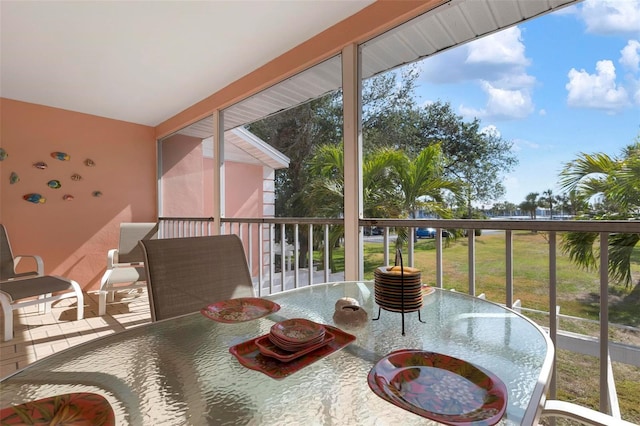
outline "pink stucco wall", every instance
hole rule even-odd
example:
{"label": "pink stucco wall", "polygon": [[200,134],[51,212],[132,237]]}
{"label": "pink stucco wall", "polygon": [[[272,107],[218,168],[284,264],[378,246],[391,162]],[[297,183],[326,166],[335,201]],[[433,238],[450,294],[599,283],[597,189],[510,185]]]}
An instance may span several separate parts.
{"label": "pink stucco wall", "polygon": [[205,212],[204,207],[205,203],[203,197],[205,193],[204,166],[202,152],[202,139],[181,135],[176,135],[162,142],[162,177],[161,181],[162,199],[162,217],[208,217],[212,215],[211,211]]}
{"label": "pink stucco wall", "polygon": [[[8,157],[0,163],[0,220],[7,228],[15,254],[39,254],[44,260],[46,273],[66,276],[76,280],[86,290],[97,289],[106,265],[106,252],[117,245],[119,224],[126,221],[156,221],[156,146],[154,129],[150,127],[11,100],[2,98],[0,102],[0,146],[6,150]],[[43,204],[33,204],[22,199],[26,193],[40,193],[48,200]],[[51,151],[61,151],[70,155],[70,161],[61,161],[51,157]],[[53,179],[59,180],[62,185],[59,189],[48,188],[47,182]],[[11,172],[16,172],[21,180],[13,185],[9,183]],[[43,170],[35,168],[32,163],[43,161],[49,166]],[[88,167],[83,163],[88,158],[95,162],[95,167]],[[74,172],[83,177],[79,182],[70,179]],[[73,201],[62,201],[63,194],[73,195]],[[102,191],[102,197],[92,197],[92,191]]]}
{"label": "pink stucco wall", "polygon": [[[202,139],[181,135],[176,135],[162,141],[162,178],[161,182],[163,211],[161,216],[168,217],[211,217],[213,213],[213,170],[215,162],[212,158],[203,157]],[[226,161],[225,166],[225,217],[263,217],[263,166]]]}
{"label": "pink stucco wall", "polygon": [[[117,247],[120,222],[157,221],[156,172],[156,142],[153,128],[64,110],[5,99],[0,99],[0,145],[9,155],[0,165],[0,221],[8,229],[14,254],[38,254],[44,259],[46,273],[65,276],[78,281],[84,290],[96,290],[106,267],[106,254],[109,249]],[[213,215],[213,159],[202,157],[201,139],[177,136],[163,146],[163,216],[209,217]],[[229,185],[226,193],[227,217],[262,217],[262,166],[226,162],[226,179]],[[47,199],[45,203],[35,204],[24,200],[23,195],[37,192]],[[51,157],[53,150],[69,154],[70,160],[64,162]],[[47,181],[60,180],[62,186],[56,190],[47,186]],[[46,162],[48,168],[41,170],[32,165],[40,161]],[[17,183],[9,184],[12,171],[20,177]],[[72,201],[63,201],[65,193],[74,196]],[[91,159],[96,166],[85,166],[85,159]],[[70,178],[76,173],[83,178],[77,182]],[[93,197],[93,191],[100,191],[103,196]],[[25,261],[22,270],[33,265]]]}
{"label": "pink stucco wall", "polygon": [[[216,162],[211,158],[203,156],[202,139],[181,135],[176,135],[162,141],[162,217],[212,217],[214,213],[213,190],[213,170]],[[225,166],[225,217],[260,218],[264,216],[263,166],[226,161]],[[257,242],[254,246],[253,258],[258,260],[259,248]],[[253,241],[258,241],[258,228],[253,226]],[[257,260],[252,272],[257,275],[259,268]],[[246,240],[248,234],[246,227],[241,233]],[[250,245],[245,240],[245,248]],[[236,226],[233,233],[238,233]]]}
{"label": "pink stucco wall", "polygon": [[225,162],[225,193],[226,217],[238,217],[259,218],[264,216],[263,211],[263,167],[255,165],[245,164],[230,162]]}

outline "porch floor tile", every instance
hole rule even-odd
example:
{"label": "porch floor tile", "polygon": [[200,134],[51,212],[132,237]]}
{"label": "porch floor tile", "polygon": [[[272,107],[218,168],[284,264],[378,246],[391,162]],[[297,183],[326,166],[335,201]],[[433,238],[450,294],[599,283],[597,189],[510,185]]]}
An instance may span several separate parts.
{"label": "porch floor tile", "polygon": [[[14,338],[7,342],[0,342],[0,378],[4,378],[38,360],[75,345],[103,336],[151,322],[146,290],[142,289],[120,291],[116,293],[114,302],[108,302],[106,315],[98,317],[98,292],[85,293],[84,319],[76,321],[76,299],[64,299],[53,303],[51,313],[39,313],[36,305],[14,311]],[[0,327],[4,327],[4,317],[0,317]]]}

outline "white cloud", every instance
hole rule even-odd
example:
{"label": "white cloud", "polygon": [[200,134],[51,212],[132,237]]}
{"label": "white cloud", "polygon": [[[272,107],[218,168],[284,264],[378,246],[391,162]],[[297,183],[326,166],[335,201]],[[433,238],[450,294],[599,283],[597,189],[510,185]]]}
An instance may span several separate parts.
{"label": "white cloud", "polygon": [[463,47],[444,52],[423,62],[422,78],[431,83],[439,84],[446,83],[477,82],[487,97],[485,107],[480,109],[462,105],[459,110],[463,116],[490,119],[510,119],[526,117],[534,111],[530,90],[536,83],[536,78],[526,73],[526,69],[531,62],[525,55],[525,49],[520,28],[512,27],[467,44]]}
{"label": "white cloud", "polygon": [[523,118],[531,114],[534,110],[534,106],[528,90],[514,90],[504,89],[493,86],[490,82],[484,81],[482,84],[482,89],[487,94],[488,99],[484,109],[477,109],[461,106],[460,111],[464,116],[471,117],[501,119],[506,119]]}
{"label": "white cloud", "polygon": [[640,31],[640,0],[585,0],[582,10],[582,16],[587,27],[587,31],[591,33],[602,34],[638,34]]}
{"label": "white cloud", "polygon": [[521,39],[521,30],[517,27],[513,27],[469,43],[461,47],[441,53],[422,62],[423,68],[421,74],[422,78],[431,83],[458,83],[466,81],[483,80],[494,82],[500,82],[501,85],[510,86],[521,84],[533,85],[536,79],[527,75],[525,69],[531,62],[524,55],[525,47]]}
{"label": "white cloud", "polygon": [[576,107],[593,108],[605,110],[609,112],[616,112],[628,106],[629,102],[627,91],[622,87],[616,84],[616,75],[615,68],[612,61],[608,60],[597,61],[595,74],[590,74],[584,70],[578,71],[572,68],[568,73],[569,81],[565,86],[568,92],[568,96],[567,101],[569,106]]}
{"label": "white cloud", "polygon": [[528,66],[530,62],[525,56],[525,47],[522,42],[520,29],[517,27],[512,27],[508,29],[480,39],[468,45],[468,53],[466,63],[471,64],[497,64],[513,66]]}
{"label": "white cloud", "polygon": [[638,72],[640,69],[640,42],[636,40],[629,40],[627,44],[621,51],[621,57],[619,61],[622,65],[633,72]]}
{"label": "white cloud", "polygon": [[494,125],[489,125],[480,129],[479,133],[489,136],[494,136],[492,137],[500,138],[501,137],[501,133],[498,128]]}

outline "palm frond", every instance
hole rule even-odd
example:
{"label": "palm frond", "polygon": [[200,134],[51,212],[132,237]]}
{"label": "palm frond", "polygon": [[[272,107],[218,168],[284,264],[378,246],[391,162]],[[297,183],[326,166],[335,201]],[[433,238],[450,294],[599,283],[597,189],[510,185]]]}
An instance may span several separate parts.
{"label": "palm frond", "polygon": [[594,243],[598,237],[598,233],[573,232],[569,232],[562,235],[561,242],[561,248],[562,252],[568,255],[572,261],[588,270],[592,270],[597,267],[596,255],[594,252]]}
{"label": "palm frond", "polygon": [[640,240],[640,234],[614,234],[609,237],[609,242],[608,246],[609,254],[609,259],[608,272],[610,277],[618,282],[628,285],[632,284],[631,265],[632,252]]}

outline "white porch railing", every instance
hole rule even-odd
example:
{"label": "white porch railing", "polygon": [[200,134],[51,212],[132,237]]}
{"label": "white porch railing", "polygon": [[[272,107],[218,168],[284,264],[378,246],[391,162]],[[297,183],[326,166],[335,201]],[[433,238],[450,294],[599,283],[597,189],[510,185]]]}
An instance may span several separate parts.
{"label": "white porch railing", "polygon": [[[600,235],[600,300],[608,300],[609,281],[608,276],[608,236],[615,233],[640,233],[640,222],[632,221],[483,220],[389,219],[360,219],[359,228],[375,226],[383,229],[384,264],[390,264],[392,238],[390,230],[400,227],[409,228],[409,235],[414,235],[416,228],[435,227],[436,270],[435,285],[443,288],[443,239],[441,230],[463,230],[468,242],[468,293],[476,296],[475,230],[499,230],[505,233],[505,306],[520,311],[535,312],[521,306],[519,301],[513,301],[513,231],[523,230],[547,233],[549,246],[549,309],[544,314],[549,316],[549,334],[557,348],[597,357],[599,362],[600,411],[619,418],[620,414],[611,366],[611,360],[640,367],[640,347],[609,341],[610,327],[619,327],[606,321],[597,321],[599,328],[599,338],[559,330],[560,320],[568,317],[560,314],[557,304],[556,253],[558,232],[592,232]],[[344,274],[332,272],[329,242],[330,231],[344,224],[342,219],[278,218],[225,218],[220,225],[219,234],[235,233],[244,241],[250,268],[254,273],[258,294],[262,295],[321,282],[344,281]],[[213,235],[214,226],[213,219],[193,218],[160,218],[160,238]],[[414,238],[408,238],[408,265],[414,265]],[[548,398],[556,399],[556,370],[554,372]],[[608,303],[600,303],[600,318],[608,318]],[[629,327],[633,333],[640,333],[640,329]],[[321,269],[316,271],[316,256]],[[313,247],[321,247],[322,252],[315,251]],[[306,244],[315,240],[316,244]]]}

